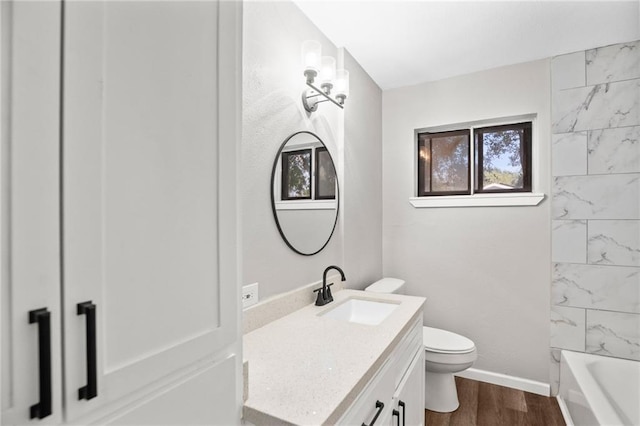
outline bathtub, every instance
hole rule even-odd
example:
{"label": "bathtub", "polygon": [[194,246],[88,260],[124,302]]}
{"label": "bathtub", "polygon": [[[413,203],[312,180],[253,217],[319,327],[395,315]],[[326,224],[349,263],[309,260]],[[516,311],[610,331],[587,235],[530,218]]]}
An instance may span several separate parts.
{"label": "bathtub", "polygon": [[567,351],[562,350],[560,372],[559,402],[568,425],[582,426],[591,425],[611,426],[616,425],[640,425],[640,362]]}

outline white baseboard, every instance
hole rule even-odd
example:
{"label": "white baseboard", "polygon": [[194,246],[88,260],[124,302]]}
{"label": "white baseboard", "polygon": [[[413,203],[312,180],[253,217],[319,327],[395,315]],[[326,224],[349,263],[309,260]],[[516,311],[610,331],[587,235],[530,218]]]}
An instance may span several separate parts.
{"label": "white baseboard", "polygon": [[470,368],[462,372],[456,374],[456,376],[474,380],[498,385],[533,393],[544,396],[550,396],[550,386],[549,384],[518,377],[472,368]]}
{"label": "white baseboard", "polygon": [[564,400],[558,395],[556,398],[560,409],[564,419],[567,426],[574,426],[574,424],[571,416]]}

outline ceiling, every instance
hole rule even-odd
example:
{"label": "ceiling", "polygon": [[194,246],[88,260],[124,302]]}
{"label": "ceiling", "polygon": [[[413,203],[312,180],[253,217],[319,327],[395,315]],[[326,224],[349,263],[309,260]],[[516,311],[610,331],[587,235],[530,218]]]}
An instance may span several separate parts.
{"label": "ceiling", "polygon": [[383,90],[431,81],[512,64],[520,63],[600,46],[640,39],[640,0],[624,1],[498,1],[362,0],[293,0],[297,5],[336,46],[346,48]]}

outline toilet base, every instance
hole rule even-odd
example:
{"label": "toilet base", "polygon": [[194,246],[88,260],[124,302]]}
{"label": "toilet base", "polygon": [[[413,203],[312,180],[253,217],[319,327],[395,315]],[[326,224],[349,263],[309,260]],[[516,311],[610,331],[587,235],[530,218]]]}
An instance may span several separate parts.
{"label": "toilet base", "polygon": [[453,412],[459,407],[459,403],[454,376],[452,373],[438,373],[425,371],[425,407],[427,410],[444,413]]}

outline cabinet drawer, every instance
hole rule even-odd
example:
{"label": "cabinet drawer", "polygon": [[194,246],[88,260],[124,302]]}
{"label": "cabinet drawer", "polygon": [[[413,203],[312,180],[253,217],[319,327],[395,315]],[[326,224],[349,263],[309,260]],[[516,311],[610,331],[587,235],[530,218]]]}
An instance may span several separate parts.
{"label": "cabinet drawer", "polygon": [[364,423],[370,425],[378,410],[375,403],[378,401],[384,404],[378,417],[376,424],[380,424],[382,418],[386,417],[387,412],[391,412],[392,408],[391,405],[393,394],[395,390],[394,381],[394,372],[388,360],[367,386],[363,392],[357,399],[347,412],[338,423],[341,425],[355,425],[360,426]]}

